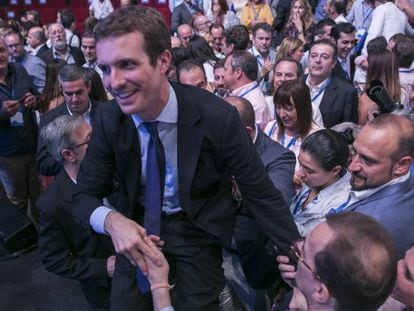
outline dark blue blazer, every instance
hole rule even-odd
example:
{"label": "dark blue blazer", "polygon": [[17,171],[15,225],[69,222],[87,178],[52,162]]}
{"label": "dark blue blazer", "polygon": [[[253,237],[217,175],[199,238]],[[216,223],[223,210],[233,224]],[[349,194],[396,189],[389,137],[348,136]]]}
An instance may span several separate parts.
{"label": "dark blue blazer", "polygon": [[414,232],[413,228],[414,222],[414,176],[412,173],[408,180],[388,186],[375,193],[367,198],[353,204],[346,209],[369,215],[375,219],[380,223],[390,232],[394,239],[396,247],[398,258],[403,258],[406,251],[414,245]]}

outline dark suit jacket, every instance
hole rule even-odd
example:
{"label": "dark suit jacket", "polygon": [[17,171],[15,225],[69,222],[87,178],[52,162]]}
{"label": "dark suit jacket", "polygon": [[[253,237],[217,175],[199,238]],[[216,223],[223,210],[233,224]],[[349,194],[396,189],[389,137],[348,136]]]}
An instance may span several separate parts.
{"label": "dark suit jacket", "polygon": [[[82,52],[79,48],[71,46],[68,46],[68,48],[70,52],[74,59],[76,65],[81,67],[86,61]],[[45,53],[45,57],[49,59],[51,58],[52,60],[56,58],[54,56],[52,50],[53,49],[48,49],[48,50],[43,53]]]}
{"label": "dark suit jacket", "polygon": [[352,122],[357,123],[357,105],[358,99],[357,90],[350,84],[340,79],[334,75],[332,75],[330,84],[327,86],[320,104],[319,108],[321,112],[324,124],[324,127],[329,128],[337,124],[344,122]]}
{"label": "dark suit jacket", "polygon": [[284,30],[285,25],[286,25],[289,18],[291,7],[291,0],[280,0],[277,6],[276,11],[277,19],[276,17],[273,21],[272,28],[273,39],[272,37],[272,46],[275,47],[279,46],[285,37],[286,36]]}
{"label": "dark suit jacket", "polygon": [[[177,32],[177,28],[182,24],[189,24],[191,23],[192,15],[187,7],[184,3],[182,3],[174,8],[172,12],[171,19],[171,31],[173,32]],[[193,7],[200,12],[202,11],[197,8],[198,7]]]}
{"label": "dark suit jacket", "polygon": [[[257,153],[239,118],[238,112],[234,108],[212,94],[194,87],[172,84],[178,100],[178,113],[177,136],[179,195],[180,206],[187,215],[189,220],[197,226],[226,245],[230,245],[234,227],[234,212],[229,208],[231,201],[231,185],[229,176],[235,176],[246,201],[253,207],[251,213],[265,233],[283,250],[288,250],[292,241],[299,236],[288,207],[279,191],[273,186]],[[118,177],[120,191],[123,195],[115,206],[118,211],[130,218],[137,219],[137,194],[140,188],[139,181],[141,174],[140,150],[137,131],[131,117],[123,114],[115,101],[100,106],[95,117],[92,137],[78,177],[77,192],[74,196],[75,212],[80,221],[89,228],[90,215],[101,203],[101,199],[112,191],[114,174]]]}
{"label": "dark suit jacket", "polygon": [[87,300],[99,306],[105,307],[109,307],[110,287],[110,281],[107,275],[107,264],[106,260],[114,251],[110,239],[106,236],[97,236],[91,237],[87,232],[74,218],[72,212],[72,195],[74,191],[75,185],[63,168],[56,177],[55,182],[42,194],[37,202],[37,206],[40,212],[39,235],[39,247],[43,264],[48,271],[64,277],[78,280],[81,282],[83,291]]}
{"label": "dark suit jacket", "polygon": [[356,211],[371,216],[381,224],[390,232],[394,239],[397,253],[399,259],[403,258],[406,251],[414,245],[414,232],[413,228],[414,220],[414,210],[413,206],[414,190],[414,175],[411,175],[406,181],[388,186],[375,193],[367,198],[353,204],[346,209]]}
{"label": "dark suit jacket", "polygon": [[349,77],[342,67],[339,61],[338,60],[332,72],[332,74],[345,81],[349,83],[353,84],[353,78],[355,70],[355,68],[354,61],[355,57],[351,56],[350,60],[350,64],[351,76]]}
{"label": "dark suit jacket", "polygon": [[[269,240],[251,216],[244,204],[241,213],[236,218],[236,223],[234,236],[241,262],[242,268],[247,280],[252,287],[258,289],[262,289],[270,287],[277,279],[279,272],[275,263],[276,258],[273,251],[270,246],[266,247]],[[254,145],[261,159],[265,166],[267,172],[274,185],[281,191],[286,202],[290,205],[292,198],[295,193],[293,182],[296,158],[294,153],[272,140],[259,130]]]}
{"label": "dark suit jacket", "polygon": [[[37,168],[39,173],[44,176],[53,176],[58,173],[62,166],[59,162],[55,160],[49,152],[46,144],[40,138],[38,142],[37,153],[36,157],[37,159]],[[69,114],[67,107],[65,103],[64,103],[49,111],[42,116],[40,120],[39,128],[42,128],[57,118],[61,116]],[[91,113],[90,115],[92,121],[95,114],[96,114],[96,110],[99,103],[91,101]]]}
{"label": "dark suit jacket", "polygon": [[40,58],[47,64],[49,63],[54,59],[52,53],[51,53],[49,48],[45,44],[39,49],[36,55],[36,56]]}

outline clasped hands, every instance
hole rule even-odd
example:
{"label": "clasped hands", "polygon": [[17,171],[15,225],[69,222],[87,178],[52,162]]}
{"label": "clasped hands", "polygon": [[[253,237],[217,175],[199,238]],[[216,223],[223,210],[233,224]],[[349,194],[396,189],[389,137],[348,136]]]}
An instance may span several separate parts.
{"label": "clasped hands", "polygon": [[110,235],[115,248],[116,252],[122,254],[130,261],[133,266],[138,266],[145,275],[147,275],[151,284],[162,281],[168,281],[168,275],[169,267],[166,259],[160,249],[161,249],[164,243],[158,236],[151,235],[147,235],[146,230],[135,222],[129,219],[118,212],[114,211],[109,213],[105,220],[104,228],[109,235]]}

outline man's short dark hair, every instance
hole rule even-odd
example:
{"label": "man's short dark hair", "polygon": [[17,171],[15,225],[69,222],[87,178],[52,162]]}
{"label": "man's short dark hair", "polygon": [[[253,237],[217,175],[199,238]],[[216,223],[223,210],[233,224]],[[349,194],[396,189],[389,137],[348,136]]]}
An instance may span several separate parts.
{"label": "man's short dark hair", "polygon": [[296,60],[289,56],[288,57],[284,57],[277,59],[276,64],[275,62],[274,69],[275,69],[278,64],[282,62],[290,62],[295,64],[297,69],[296,70],[297,79],[300,79],[303,75],[303,70],[301,64]]}
{"label": "man's short dark hair", "polygon": [[203,73],[205,77],[205,71],[203,66],[201,63],[194,59],[188,59],[183,61],[178,65],[177,71],[177,75],[179,82],[180,80],[180,73],[183,71],[191,71],[197,68],[199,68]]}
{"label": "man's short dark hair", "polygon": [[235,50],[237,51],[233,51],[232,55],[231,65],[233,70],[237,69],[235,68],[240,68],[245,75],[249,80],[254,81],[257,79],[258,72],[258,68],[257,61],[254,55],[244,50],[243,51],[239,50]]}
{"label": "man's short dark hair", "polygon": [[324,249],[315,255],[315,265],[317,273],[336,301],[336,310],[373,311],[383,304],[392,291],[396,278],[396,271],[397,263],[393,241],[388,231],[370,216],[355,212],[343,212],[345,213],[329,214],[326,218],[326,223],[334,231],[334,238],[328,243]]}
{"label": "man's short dark hair", "polygon": [[59,70],[58,74],[58,78],[59,82],[72,82],[81,79],[88,85],[90,84],[90,81],[87,74],[86,75],[85,69],[79,66],[72,64],[68,64],[70,65],[66,65]]}
{"label": "man's short dark hair", "polygon": [[333,50],[333,59],[335,59],[336,61],[338,54],[338,49],[336,45],[331,41],[326,39],[321,39],[323,40],[318,40],[313,42],[310,46],[310,52],[314,46],[317,45],[325,45],[330,46]]}
{"label": "man's short dark hair", "polygon": [[223,25],[221,24],[216,23],[212,23],[209,28],[210,33],[213,29],[216,29],[221,28],[223,31],[224,33],[224,29],[225,30]]}
{"label": "man's short dark hair", "polygon": [[21,44],[24,44],[24,38],[22,33],[20,32],[18,32],[11,30],[7,32],[4,36],[5,39],[8,36],[12,35],[16,35],[18,37]]}
{"label": "man's short dark hair", "polygon": [[144,39],[144,45],[143,47],[149,58],[151,66],[155,66],[158,57],[166,51],[171,49],[171,43],[170,36],[164,17],[156,10],[150,7],[138,6],[128,6],[130,7],[120,8],[116,10],[108,16],[98,22],[94,30],[94,32],[97,43],[101,40],[110,37],[116,37],[135,32],[141,33]]}
{"label": "man's short dark hair", "polygon": [[334,8],[337,13],[340,14],[346,14],[346,10],[347,2],[346,0],[332,0],[332,4],[331,4]]}
{"label": "man's short dark hair", "polygon": [[316,32],[318,33],[322,32],[324,27],[329,26],[334,26],[336,25],[335,21],[329,18],[324,18],[317,23],[316,28]]}
{"label": "man's short dark hair", "polygon": [[71,26],[75,21],[75,16],[73,10],[69,9],[64,9],[60,14],[61,22],[63,26],[65,29],[69,29]]}
{"label": "man's short dark hair", "polygon": [[332,27],[330,35],[336,41],[340,38],[340,34],[342,33],[347,34],[351,34],[356,31],[355,27],[350,23],[339,23]]}
{"label": "man's short dark hair", "polygon": [[224,68],[225,60],[221,59],[219,60],[216,62],[215,62],[214,66],[214,70],[221,68]]}
{"label": "man's short dark hair", "polygon": [[401,41],[397,42],[393,50],[397,58],[399,65],[399,67],[410,68],[414,60],[414,40],[410,38],[407,37],[406,39]]}
{"label": "man's short dark hair", "polygon": [[250,40],[249,37],[249,33],[245,25],[236,25],[231,28],[225,31],[225,42],[228,47],[232,44],[234,45],[233,50],[246,50],[248,46]]}
{"label": "man's short dark hair", "polygon": [[34,10],[30,10],[26,12],[26,16],[28,15],[32,15],[33,17],[33,21],[35,25],[39,26],[40,24],[40,15],[39,11]]}
{"label": "man's short dark hair", "polygon": [[254,26],[253,25],[252,32],[254,38],[256,36],[256,32],[260,29],[266,32],[271,34],[272,30],[271,25],[265,22],[261,22],[263,23],[259,23]]}
{"label": "man's short dark hair", "polygon": [[384,36],[379,36],[369,41],[367,45],[367,51],[368,55],[375,51],[381,51],[387,49],[387,42]]}

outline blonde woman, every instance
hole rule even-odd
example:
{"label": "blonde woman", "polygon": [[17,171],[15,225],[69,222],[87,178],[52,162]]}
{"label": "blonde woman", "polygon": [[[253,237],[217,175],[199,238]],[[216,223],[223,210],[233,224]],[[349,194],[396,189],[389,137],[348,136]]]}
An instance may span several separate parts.
{"label": "blonde woman", "polygon": [[289,19],[284,29],[285,36],[289,37],[298,38],[303,42],[307,43],[306,34],[311,27],[314,23],[313,16],[310,4],[307,0],[297,0],[292,2]]}
{"label": "blonde woman", "polygon": [[284,58],[289,57],[293,58],[296,61],[300,63],[301,60],[304,54],[304,42],[301,40],[297,38],[290,37],[286,37],[279,46],[277,50],[277,52],[276,59],[280,59]]}

